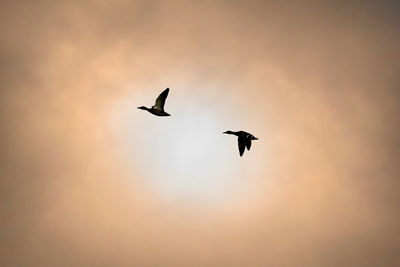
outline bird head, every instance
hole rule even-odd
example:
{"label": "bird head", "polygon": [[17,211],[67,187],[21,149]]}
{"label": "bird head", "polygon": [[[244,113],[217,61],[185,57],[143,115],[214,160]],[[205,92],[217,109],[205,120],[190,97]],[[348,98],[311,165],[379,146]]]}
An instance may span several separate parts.
{"label": "bird head", "polygon": [[257,138],[253,136],[252,135],[251,140],[258,140],[258,138]]}
{"label": "bird head", "polygon": [[138,109],[147,110],[147,107],[143,106],[139,106],[141,107],[138,107]]}
{"label": "bird head", "polygon": [[227,134],[233,134],[235,133],[229,130],[222,133]]}

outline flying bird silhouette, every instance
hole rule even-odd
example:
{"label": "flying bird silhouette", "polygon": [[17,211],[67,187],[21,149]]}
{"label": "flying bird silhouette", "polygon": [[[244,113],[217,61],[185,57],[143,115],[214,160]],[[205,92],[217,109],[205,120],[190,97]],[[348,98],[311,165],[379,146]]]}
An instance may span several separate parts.
{"label": "flying bird silhouette", "polygon": [[234,132],[229,130],[222,133],[229,134],[230,134],[238,136],[238,145],[240,156],[242,156],[245,150],[245,146],[247,149],[248,150],[250,150],[251,146],[251,141],[254,140],[259,140],[251,134],[244,131],[240,131]]}
{"label": "flying bird silhouette", "polygon": [[138,107],[138,109],[146,110],[147,111],[157,116],[171,116],[171,115],[165,112],[164,109],[165,102],[169,92],[169,88],[166,88],[157,98],[155,104],[150,108],[143,106]]}

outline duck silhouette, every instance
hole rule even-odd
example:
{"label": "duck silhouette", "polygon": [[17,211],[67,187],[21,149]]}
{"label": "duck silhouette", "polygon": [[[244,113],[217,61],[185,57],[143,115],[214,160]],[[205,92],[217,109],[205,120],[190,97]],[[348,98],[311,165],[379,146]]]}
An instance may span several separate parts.
{"label": "duck silhouette", "polygon": [[165,112],[164,109],[165,102],[169,92],[169,88],[166,88],[157,98],[154,105],[150,108],[143,106],[138,107],[138,109],[146,110],[154,115],[159,116],[171,116],[171,115]]}
{"label": "duck silhouette", "polygon": [[238,136],[238,145],[240,156],[242,156],[245,150],[245,146],[247,149],[248,150],[250,150],[251,146],[251,141],[254,140],[259,140],[251,134],[244,131],[240,131],[234,132],[229,130],[222,133],[229,134],[230,134]]}

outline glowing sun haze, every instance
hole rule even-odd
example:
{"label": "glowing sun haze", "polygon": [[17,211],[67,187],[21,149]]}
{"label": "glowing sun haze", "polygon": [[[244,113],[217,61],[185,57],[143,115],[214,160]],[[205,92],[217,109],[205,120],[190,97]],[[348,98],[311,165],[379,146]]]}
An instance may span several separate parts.
{"label": "glowing sun haze", "polygon": [[223,126],[227,127],[240,123],[245,118],[239,119],[230,118],[229,113],[223,110],[230,106],[222,100],[222,95],[214,95],[209,99],[205,99],[204,95],[212,89],[193,84],[185,87],[193,89],[179,91],[179,88],[172,89],[170,95],[171,100],[167,99],[166,110],[174,111],[173,118],[160,119],[136,110],[137,101],[144,101],[153,102],[160,90],[148,91],[145,97],[134,95],[125,99],[118,103],[111,119],[121,145],[128,160],[126,164],[131,164],[142,173],[148,182],[162,194],[169,198],[182,199],[183,203],[192,200],[206,202],[212,205],[216,205],[221,197],[233,197],[226,192],[236,191],[246,188],[245,183],[249,183],[249,179],[232,179],[235,173],[241,172],[237,150],[237,140],[228,138],[222,135]]}
{"label": "glowing sun haze", "polygon": [[[399,165],[400,147],[398,135],[400,68],[399,5],[392,1],[141,1],[44,1],[2,1],[0,5],[1,155],[0,178],[0,266],[278,266],[282,267],[399,266]],[[222,134],[226,130],[246,130],[260,139],[240,158],[236,137]],[[171,89],[164,108],[172,117],[157,117],[136,107],[153,105],[156,98],[167,86]]]}

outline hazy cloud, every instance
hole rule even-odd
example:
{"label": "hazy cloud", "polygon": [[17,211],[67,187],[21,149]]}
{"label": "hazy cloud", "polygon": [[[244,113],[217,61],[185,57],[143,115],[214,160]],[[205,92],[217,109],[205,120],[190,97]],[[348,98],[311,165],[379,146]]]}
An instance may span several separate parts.
{"label": "hazy cloud", "polygon": [[[393,1],[340,3],[336,2],[216,1],[121,1],[43,1],[27,2],[3,1],[0,5],[1,152],[0,157],[1,228],[0,265],[5,266],[394,266],[399,265],[399,183],[398,92],[400,81],[397,73],[400,68],[398,7]],[[113,113],[124,103],[135,103],[151,97],[166,86],[175,87],[175,98],[168,99],[170,110],[200,100],[211,110],[224,114],[232,127],[251,129],[260,140],[241,164],[237,174],[228,177],[234,182],[246,179],[246,190],[237,192],[234,186],[226,188],[234,197],[212,207],[185,203],[180,199],[167,201],[154,193],[147,183],[148,175],[143,170],[160,166],[140,166],[136,158],[146,153],[138,148],[133,159],[128,159],[123,147],[136,146],[141,140],[133,139],[129,145],[113,130]],[[131,137],[140,138],[142,129],[132,116]]]}

